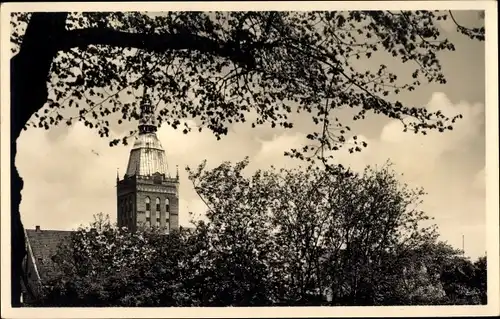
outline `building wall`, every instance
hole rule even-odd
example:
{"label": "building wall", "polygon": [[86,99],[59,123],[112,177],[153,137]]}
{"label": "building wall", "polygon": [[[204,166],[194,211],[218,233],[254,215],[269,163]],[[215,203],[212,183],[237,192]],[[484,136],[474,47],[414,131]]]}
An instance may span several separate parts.
{"label": "building wall", "polygon": [[[138,225],[152,226],[156,226],[156,199],[160,199],[159,211],[160,223],[159,227],[164,228],[168,227],[169,230],[178,230],[179,226],[178,217],[179,212],[178,187],[178,181],[175,179],[165,178],[161,176],[145,177],[135,177],[135,176],[118,182],[117,189],[117,213],[118,225],[121,227],[125,226],[132,231],[136,230]],[[149,221],[146,212],[146,198],[150,198],[150,204]],[[168,199],[169,211],[167,214],[166,200]],[[129,218],[131,213],[132,219]]]}
{"label": "building wall", "polygon": [[179,230],[179,198],[178,196],[176,197],[172,197],[170,202],[171,208],[170,221],[170,225],[171,229],[175,230]]}
{"label": "building wall", "polygon": [[133,178],[125,178],[124,180],[118,181],[117,186],[117,221],[118,227],[126,227],[131,230],[135,230],[134,228],[136,224],[136,213],[135,209],[136,205],[136,180]]}

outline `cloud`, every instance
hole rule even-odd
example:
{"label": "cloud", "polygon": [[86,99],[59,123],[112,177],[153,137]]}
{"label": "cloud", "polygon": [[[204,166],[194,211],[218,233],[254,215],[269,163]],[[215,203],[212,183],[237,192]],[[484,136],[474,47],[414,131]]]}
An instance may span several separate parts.
{"label": "cloud", "polygon": [[305,145],[306,141],[305,135],[297,132],[295,133],[285,132],[281,134],[276,134],[271,140],[259,140],[260,145],[260,149],[251,160],[249,167],[249,171],[253,168],[269,167],[272,166],[279,168],[292,168],[296,167],[300,164],[304,164],[296,160],[284,155],[285,152],[295,148],[298,149]]}
{"label": "cloud", "polygon": [[389,159],[397,172],[402,174],[401,181],[406,183],[411,187],[424,187],[428,195],[424,197],[422,209],[435,218],[443,238],[457,247],[461,247],[461,234],[469,234],[465,236],[475,239],[474,243],[470,243],[467,253],[474,256],[484,253],[485,241],[485,197],[484,170],[485,150],[477,147],[485,140],[484,123],[484,105],[477,103],[473,104],[462,101],[454,103],[443,93],[437,92],[432,95],[427,105],[429,111],[441,110],[448,118],[461,113],[464,118],[456,122],[453,130],[442,133],[432,132],[425,136],[409,133],[404,133],[402,124],[396,120],[392,120],[383,127],[378,139],[367,140],[368,148],[358,154],[348,154],[345,150],[338,153],[338,161],[356,170],[360,170],[366,165],[381,165]]}
{"label": "cloud", "polygon": [[[397,164],[399,170],[408,174],[413,178],[424,177],[434,179],[435,175],[443,173],[472,155],[478,159],[484,159],[484,154],[465,154],[479,141],[484,140],[484,104],[470,104],[463,101],[453,104],[444,93],[437,92],[432,95],[430,100],[427,104],[427,109],[431,112],[441,110],[446,116],[451,117],[458,114],[462,114],[464,118],[455,122],[453,131],[446,131],[442,133],[430,130],[426,136],[409,132],[403,132],[403,124],[397,120],[392,120],[383,127],[379,139],[368,140],[368,148],[359,155],[354,155],[353,157],[361,156],[366,161],[372,161],[381,164],[388,159]],[[445,170],[446,165],[443,161],[452,161]],[[468,167],[468,163],[463,163]]]}
{"label": "cloud", "polygon": [[[429,194],[422,208],[436,219],[444,239],[460,248],[462,233],[476,240],[467,247],[469,255],[476,256],[484,252],[485,215],[484,172],[484,150],[477,146],[484,142],[484,105],[461,102],[453,103],[444,93],[434,93],[426,105],[430,111],[441,109],[448,117],[461,112],[463,119],[457,122],[453,131],[442,133],[433,132],[425,136],[402,132],[401,122],[390,121],[380,129],[378,135],[371,133],[369,139],[360,129],[357,140],[367,142],[369,146],[360,153],[351,154],[345,149],[332,153],[337,161],[359,171],[367,165],[383,165],[389,158],[398,173],[403,173],[401,179],[412,187],[423,186]],[[126,168],[131,145],[109,148],[107,140],[99,138],[97,133],[78,123],[67,129],[45,131],[41,129],[31,129],[24,131],[18,141],[16,164],[25,182],[21,210],[23,221],[28,229],[40,224],[42,228],[63,229],[75,228],[82,224],[86,225],[93,220],[93,215],[103,211],[116,221],[116,195],[115,184],[117,168],[123,174]],[[175,165],[179,166],[180,180],[180,225],[189,225],[190,216],[188,212],[192,211],[197,219],[205,210],[205,206],[194,191],[185,171],[185,166],[196,167],[206,158],[208,168],[212,168],[224,161],[240,161],[246,156],[250,157],[249,173],[272,166],[292,168],[305,163],[282,156],[284,152],[293,148],[299,148],[307,143],[306,130],[277,130],[264,126],[253,129],[248,125],[234,125],[227,136],[218,141],[209,130],[186,134],[167,126],[160,127],[157,135],[166,151],[170,174],[175,174]],[[366,131],[373,132],[373,127],[366,127]],[[190,126],[195,122],[187,121]]]}
{"label": "cloud", "polygon": [[92,215],[100,212],[109,213],[114,212],[117,202],[108,199],[117,196],[114,188],[117,168],[126,166],[128,150],[123,147],[115,148],[109,148],[106,141],[99,138],[97,134],[78,123],[69,129],[64,137],[58,138],[56,142],[51,140],[43,129],[30,129],[22,133],[18,141],[18,153],[16,159],[16,165],[24,181],[24,187],[22,193],[21,213],[27,228],[37,225],[47,228],[73,228],[81,223],[88,224],[92,219]]}

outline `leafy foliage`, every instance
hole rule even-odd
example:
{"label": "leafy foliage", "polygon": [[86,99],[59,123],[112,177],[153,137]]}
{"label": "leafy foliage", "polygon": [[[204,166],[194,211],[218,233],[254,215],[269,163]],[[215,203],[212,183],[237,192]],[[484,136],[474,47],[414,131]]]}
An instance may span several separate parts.
{"label": "leafy foliage", "polygon": [[[370,296],[362,295],[367,289],[360,288],[365,284],[375,289],[374,282],[381,283],[386,274],[381,270],[390,256],[392,261],[402,251],[413,250],[426,242],[435,240],[437,235],[435,227],[421,227],[420,223],[429,218],[418,209],[419,197],[424,194],[422,190],[411,190],[399,185],[397,178],[390,170],[388,166],[378,171],[368,167],[361,176],[338,168],[334,171],[312,170],[286,170],[258,172],[249,179],[244,178],[242,172],[248,162],[244,161],[232,166],[227,162],[210,172],[203,172],[203,165],[190,174],[197,190],[209,207],[208,217],[214,224],[215,237],[254,243],[256,251],[274,253],[273,263],[279,266],[275,275],[279,278],[276,289],[286,294],[278,298],[279,303],[289,304],[306,303],[312,298],[318,299],[326,288],[331,289],[334,297],[332,302],[361,304],[374,303],[375,291],[370,292]],[[236,237],[233,231],[239,228],[242,235]],[[258,235],[248,234],[259,229]],[[266,241],[274,245],[263,245]],[[370,282],[362,283],[366,278]]]}
{"label": "leafy foliage", "polygon": [[181,272],[183,266],[179,263],[188,252],[182,249],[184,241],[184,233],[176,233],[165,237],[160,230],[149,229],[147,233],[142,231],[134,233],[129,232],[125,229],[119,229],[111,226],[108,218],[101,215],[90,227],[78,229],[72,236],[72,241],[61,245],[58,254],[52,259],[62,271],[62,275],[47,283],[49,287],[40,305],[81,306],[100,306],[113,305],[130,306],[168,304],[172,295],[178,294],[174,283],[178,280],[182,281]]}
{"label": "leafy foliage", "polygon": [[196,221],[191,229],[183,229],[168,236],[154,230],[131,233],[124,229],[116,229],[107,222],[77,231],[69,246],[62,248],[56,260],[62,270],[62,276],[52,282],[43,305],[100,306],[230,306],[315,305],[475,304],[484,303],[486,294],[485,261],[481,260],[474,264],[460,256],[460,252],[437,240],[437,230],[432,226],[422,225],[429,218],[417,208],[424,191],[410,189],[398,182],[389,164],[379,169],[368,168],[360,175],[340,169],[334,172],[317,169],[307,172],[300,170],[277,170],[259,171],[248,178],[244,172],[248,159],[235,164],[225,163],[207,172],[203,164],[189,172],[197,192],[207,205],[207,221]]}
{"label": "leafy foliage", "polygon": [[442,281],[444,282],[443,287],[448,295],[450,296],[449,301],[450,304],[487,304],[487,298],[486,289],[487,284],[486,265],[486,257],[481,257],[473,263],[468,260],[458,258],[448,263],[442,271]]}
{"label": "leafy foliage", "polygon": [[[397,100],[397,95],[404,90],[410,91],[427,82],[447,83],[438,58],[438,52],[455,50],[454,45],[440,34],[436,22],[449,17],[452,13],[427,11],[264,12],[165,12],[158,14],[139,12],[82,12],[66,13],[66,28],[56,40],[56,54],[50,73],[47,106],[30,125],[48,128],[63,122],[69,125],[80,120],[104,137],[110,137],[110,125],[139,119],[139,99],[146,86],[150,89],[158,121],[189,133],[193,127],[180,125],[184,118],[195,119],[198,130],[209,129],[219,138],[228,133],[228,127],[234,122],[246,122],[247,112],[256,112],[258,116],[251,126],[267,124],[292,129],[291,113],[307,113],[318,129],[308,135],[313,144],[299,150],[292,150],[287,154],[293,157],[325,160],[325,150],[335,150],[343,146],[351,128],[334,117],[335,110],[348,106],[358,110],[353,120],[361,120],[370,112],[401,120],[406,129],[425,134],[429,130],[452,130],[451,124],[460,116],[449,118],[440,112],[429,113],[425,107],[405,105]],[[415,66],[408,82],[389,65],[380,65],[373,70],[360,68],[356,62],[361,58],[371,58],[387,56]],[[14,13],[11,19],[13,51],[22,50],[25,28],[30,22],[30,13]],[[484,28],[472,29],[457,24],[457,30],[474,39],[484,40]],[[359,151],[367,144],[355,142],[350,147],[352,151]],[[124,143],[136,132],[132,131],[121,139]],[[115,146],[120,140],[112,138],[110,144]]]}

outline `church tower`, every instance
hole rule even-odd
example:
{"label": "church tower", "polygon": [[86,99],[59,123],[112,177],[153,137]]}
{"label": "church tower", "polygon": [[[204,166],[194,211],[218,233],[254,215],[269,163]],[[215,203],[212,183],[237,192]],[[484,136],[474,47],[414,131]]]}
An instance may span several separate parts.
{"label": "church tower", "polygon": [[153,107],[146,93],[144,93],[141,109],[141,116],[139,124],[139,134],[130,153],[127,170],[123,178],[117,177],[117,215],[118,227],[126,227],[133,232],[140,226],[150,227],[159,227],[168,232],[179,229],[179,180],[178,171],[174,179],[169,175],[165,152],[156,134],[157,128],[155,121]]}

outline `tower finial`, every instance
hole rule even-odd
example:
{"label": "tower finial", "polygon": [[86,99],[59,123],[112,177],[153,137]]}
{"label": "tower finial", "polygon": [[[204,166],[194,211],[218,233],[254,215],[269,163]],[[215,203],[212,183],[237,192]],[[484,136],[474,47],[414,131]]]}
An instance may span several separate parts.
{"label": "tower finial", "polygon": [[117,168],[117,172],[116,181],[119,182],[119,168]]}
{"label": "tower finial", "polygon": [[179,180],[179,174],[178,165],[176,165],[176,179]]}
{"label": "tower finial", "polygon": [[144,86],[142,99],[140,107],[141,111],[139,123],[139,134],[144,134],[149,133],[156,132],[157,128],[155,123],[154,114],[154,110],[148,92],[148,87],[151,80],[146,73],[143,78],[143,86]]}

